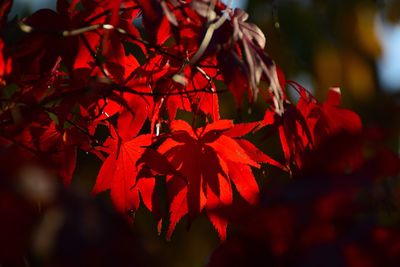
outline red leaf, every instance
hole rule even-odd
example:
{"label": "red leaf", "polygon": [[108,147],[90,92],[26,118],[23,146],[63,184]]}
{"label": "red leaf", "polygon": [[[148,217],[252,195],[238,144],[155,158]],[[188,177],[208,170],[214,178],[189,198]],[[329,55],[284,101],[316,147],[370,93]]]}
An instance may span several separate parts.
{"label": "red leaf", "polygon": [[74,140],[70,141],[69,139],[72,134],[73,130],[69,129],[61,130],[57,129],[56,124],[52,122],[48,125],[31,125],[30,132],[31,130],[32,139],[29,145],[30,146],[34,144],[42,154],[42,158],[40,160],[44,161],[46,159],[44,163],[48,165],[48,167],[56,169],[58,173],[58,175],[66,186],[70,185],[76,165],[77,155],[76,141]]}
{"label": "red leaf", "polygon": [[250,92],[250,88],[248,79],[246,75],[246,71],[242,65],[242,63],[237,55],[233,53],[228,53],[220,54],[218,58],[218,64],[223,76],[225,82],[228,88],[234,96],[236,104],[239,108],[241,106],[245,92]]}
{"label": "red leaf", "polygon": [[362,127],[360,118],[357,114],[349,110],[339,108],[341,97],[340,88],[330,88],[327,99],[324,103],[320,104],[311,98],[306,99],[303,94],[297,106],[303,115],[311,132],[313,140],[318,145],[328,137],[342,132],[346,132],[356,134],[360,132]]}
{"label": "red leaf", "polygon": [[151,135],[142,135],[118,145],[114,140],[113,151],[104,162],[97,177],[96,183],[92,192],[96,194],[111,188],[111,198],[117,210],[126,214],[128,211],[137,209],[139,202],[137,188],[134,188],[138,171],[136,164],[141,157],[145,150],[144,146],[148,146],[152,143]]}
{"label": "red leaf", "polygon": [[172,200],[170,204],[170,220],[169,225],[166,236],[168,240],[170,240],[177,223],[179,222],[182,217],[188,213],[187,191],[187,187],[185,187],[184,181],[179,177],[171,177],[168,182],[168,187],[171,191],[175,191],[177,186],[180,191],[175,192]]}
{"label": "red leaf", "polygon": [[209,144],[219,155],[221,158],[235,162],[240,163],[247,164],[255,167],[259,167],[259,163],[258,165],[254,160],[252,160],[242,147],[233,139],[229,137],[222,135],[217,139],[217,141]]}
{"label": "red leaf", "polygon": [[163,8],[158,1],[154,0],[135,0],[140,6],[143,13],[143,22],[148,36],[152,43],[159,45],[163,43],[169,36],[170,29],[168,19],[163,15],[164,11]]}
{"label": "red leaf", "polygon": [[[137,135],[141,129],[144,123],[149,116],[153,108],[153,101],[152,97],[133,94],[128,94],[128,93],[123,95],[126,102],[126,106],[122,110],[119,116],[118,121],[118,132],[120,136],[123,140],[128,140]],[[142,87],[132,87],[137,92],[149,93],[150,89],[147,85]]]}
{"label": "red leaf", "polygon": [[226,219],[216,214],[212,211],[218,208],[225,206],[230,205],[232,201],[232,197],[231,186],[225,177],[219,176],[220,187],[220,191],[224,193],[221,197],[214,193],[211,187],[207,187],[207,214],[210,220],[217,231],[220,238],[223,242],[226,238],[226,230],[228,223]]}
{"label": "red leaf", "polygon": [[[196,216],[206,207],[209,218],[218,232],[221,239],[225,239],[227,221],[208,212],[218,207],[231,204],[232,200],[232,180],[235,184],[238,190],[249,202],[253,203],[257,200],[258,188],[249,166],[260,167],[245,150],[241,146],[236,140],[225,135],[233,126],[232,122],[228,120],[217,121],[202,128],[193,129],[186,121],[176,120],[171,123],[171,136],[162,143],[158,151],[165,156],[181,175],[179,182],[181,188],[176,191],[176,183],[167,184],[172,202],[170,207],[171,217],[170,227],[168,231],[168,237],[172,234],[173,229],[180,218],[188,213],[191,220]],[[177,181],[176,175],[169,175],[169,181]],[[236,165],[241,166],[245,173],[240,173]]]}
{"label": "red leaf", "polygon": [[233,138],[240,137],[241,137],[249,133],[255,129],[259,124],[258,122],[252,122],[248,123],[243,123],[235,124],[233,128],[228,130],[225,134],[226,135]]}
{"label": "red leaf", "polygon": [[220,120],[211,124],[207,124],[205,128],[204,129],[204,135],[212,131],[225,131],[233,127],[234,125],[232,121],[230,120]]}
{"label": "red leaf", "polygon": [[239,143],[239,144],[246,152],[250,157],[252,159],[258,163],[264,163],[272,165],[279,168],[283,170],[287,169],[280,163],[270,157],[262,152],[258,148],[248,141],[244,139],[238,139],[235,141]]}
{"label": "red leaf", "polygon": [[250,204],[255,204],[258,202],[259,192],[258,186],[256,181],[252,173],[251,169],[248,165],[231,162],[228,161],[229,175],[230,179],[232,180],[241,196]]}
{"label": "red leaf", "polygon": [[155,178],[142,178],[137,181],[136,189],[137,188],[138,189],[142,198],[144,205],[152,212],[157,213],[158,211],[157,212],[158,207],[156,206],[158,202],[157,196],[155,193],[155,187],[156,183]]}

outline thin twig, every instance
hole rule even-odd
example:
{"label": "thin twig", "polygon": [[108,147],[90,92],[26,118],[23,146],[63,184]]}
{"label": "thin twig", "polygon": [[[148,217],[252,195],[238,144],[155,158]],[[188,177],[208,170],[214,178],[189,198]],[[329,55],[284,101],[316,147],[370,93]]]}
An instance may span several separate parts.
{"label": "thin twig", "polygon": [[96,55],[96,53],[90,46],[90,44],[87,39],[84,35],[80,35],[81,38],[84,44],[88,50],[92,57],[94,59],[96,64],[104,75],[108,78],[109,78],[109,73],[103,68],[102,63],[101,63]]}
{"label": "thin twig", "polygon": [[188,90],[187,90],[183,92],[179,92],[161,93],[151,92],[149,93],[145,92],[141,92],[133,90],[132,89],[125,86],[119,86],[116,90],[128,93],[145,96],[158,96],[162,97],[169,96],[173,96],[187,94],[206,93],[215,94],[219,94],[228,92],[228,90],[227,89],[215,91],[208,89]]}
{"label": "thin twig", "polygon": [[[108,14],[111,13],[111,10],[109,9],[102,12],[103,13],[98,14],[84,22],[84,25],[87,25],[104,16],[110,15]],[[120,8],[119,11],[122,12],[138,9],[140,9],[140,7],[138,6],[131,6],[133,7],[125,8]]]}

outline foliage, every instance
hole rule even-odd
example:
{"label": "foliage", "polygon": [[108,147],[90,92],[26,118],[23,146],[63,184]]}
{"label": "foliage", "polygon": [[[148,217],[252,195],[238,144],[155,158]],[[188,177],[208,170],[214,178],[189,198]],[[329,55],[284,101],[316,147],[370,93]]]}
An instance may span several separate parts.
{"label": "foliage", "polygon": [[[78,162],[77,153],[84,152],[93,154],[103,162],[92,191],[95,195],[108,190],[116,210],[130,220],[142,204],[153,213],[158,223],[158,231],[170,239],[177,223],[187,214],[189,224],[204,211],[217,231],[222,242],[227,238],[226,227],[233,217],[220,211],[227,207],[236,207],[234,196],[235,189],[247,204],[259,206],[259,186],[253,172],[264,164],[275,167],[294,177],[310,168],[316,170],[307,160],[321,150],[332,137],[342,134],[362,136],[362,128],[359,116],[352,111],[340,107],[341,93],[339,88],[331,88],[325,102],[320,103],[304,88],[295,81],[287,81],[283,73],[265,51],[266,39],[261,30],[254,24],[247,22],[248,16],[243,10],[230,8],[220,1],[194,0],[190,1],[170,0],[121,0],[117,1],[97,0],[57,0],[57,11],[44,9],[18,21],[9,22],[6,18],[12,3],[8,0],[1,3],[0,74],[1,93],[0,126],[0,172],[6,181],[19,177],[26,166],[39,166],[60,179],[66,186],[70,185]],[[261,95],[265,110],[265,117],[259,121],[236,123],[221,116],[220,105],[223,94],[232,94],[238,111],[242,108],[245,102],[253,105]],[[271,132],[266,139],[277,133],[284,158],[277,161],[246,138],[266,129]],[[344,162],[332,161],[328,169],[336,173],[359,170],[364,162],[360,146],[341,156],[350,159]],[[282,214],[268,211],[257,211],[253,217],[262,216],[276,220]],[[283,254],[288,245],[284,242],[272,245],[272,253]],[[288,89],[297,93],[300,99],[294,104],[287,96]],[[269,230],[272,222],[245,228]],[[18,32],[19,38],[8,38],[9,31]],[[337,147],[321,155],[335,154]],[[389,175],[394,175],[399,171],[395,167]]]}

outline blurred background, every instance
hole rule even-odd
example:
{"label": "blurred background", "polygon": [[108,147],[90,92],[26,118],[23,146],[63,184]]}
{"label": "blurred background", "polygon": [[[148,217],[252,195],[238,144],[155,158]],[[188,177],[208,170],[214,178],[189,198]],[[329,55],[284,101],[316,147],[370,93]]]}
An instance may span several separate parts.
{"label": "blurred background", "polygon": [[[231,2],[231,6],[245,9],[250,15],[250,21],[258,25],[266,35],[268,52],[285,74],[287,79],[296,81],[314,93],[319,100],[324,100],[329,87],[341,87],[343,96],[343,106],[358,111],[366,127],[379,127],[386,130],[389,136],[388,145],[394,150],[399,152],[400,98],[400,0],[358,0],[349,1],[327,0],[236,0]],[[157,236],[156,223],[147,210],[143,209],[138,212],[133,227],[143,238],[143,246],[167,266],[185,267],[196,266],[204,266],[210,254],[219,244],[217,236],[210,223],[204,218],[198,218],[187,232],[185,219],[179,224],[170,242],[165,241],[164,237]],[[71,190],[87,193],[91,188],[96,177],[100,162],[89,158],[85,155],[79,155],[78,161],[84,163],[77,169]],[[25,16],[41,8],[55,8],[56,0],[14,0],[14,7],[9,18]],[[264,113],[259,113],[249,117],[260,119]]]}

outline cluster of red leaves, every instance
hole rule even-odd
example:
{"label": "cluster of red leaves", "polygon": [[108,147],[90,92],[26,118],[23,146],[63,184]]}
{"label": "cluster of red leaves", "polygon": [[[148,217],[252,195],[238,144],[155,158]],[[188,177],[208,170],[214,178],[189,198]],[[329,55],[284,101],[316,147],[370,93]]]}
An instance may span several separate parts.
{"label": "cluster of red leaves", "polygon": [[[192,219],[204,209],[211,210],[221,206],[227,206],[232,204],[232,182],[236,187],[239,193],[248,203],[256,204],[258,196],[258,187],[250,167],[260,168],[259,163],[270,163],[280,165],[266,155],[249,142],[241,137],[253,129],[256,124],[241,124],[233,125],[232,121],[222,120],[209,124],[205,127],[194,129],[185,121],[177,120],[171,123],[171,135],[161,145],[158,150],[173,166],[177,171],[179,175],[173,174],[167,176],[167,185],[171,203],[170,209],[171,215],[167,237],[171,235],[176,223],[183,216],[188,213]],[[225,239],[227,222],[216,216],[207,214],[220,235],[221,239]]]}
{"label": "cluster of red leaves", "polygon": [[[286,82],[273,61],[264,51],[265,37],[256,25],[246,22],[248,15],[240,9],[233,10],[219,1],[195,0],[190,1],[172,0],[57,0],[57,10],[40,10],[18,22],[22,37],[17,40],[6,38],[7,29],[16,26],[7,24],[6,16],[12,1],[6,0],[1,3],[0,70],[0,168],[5,175],[12,176],[26,162],[38,164],[52,170],[68,185],[75,169],[77,150],[91,153],[103,160],[93,192],[111,191],[111,200],[120,212],[127,215],[137,210],[141,201],[159,220],[169,217],[168,239],[179,220],[188,213],[190,221],[205,209],[221,238],[226,238],[227,219],[208,212],[219,206],[232,204],[232,183],[246,201],[253,205],[257,202],[259,189],[251,169],[266,163],[286,171],[303,167],[304,156],[329,136],[343,131],[358,132],[362,126],[356,113],[339,108],[340,91],[332,88],[326,102],[320,104],[304,89],[293,82],[288,83],[299,91],[300,101],[295,105],[285,98]],[[220,118],[218,99],[222,91],[217,90],[214,82],[222,82],[234,96],[238,107],[242,105],[245,94],[252,103],[261,89],[261,80],[270,85],[262,95],[269,96],[265,119],[259,122],[236,124]],[[242,137],[270,125],[279,132],[286,162],[278,163]],[[157,181],[166,178],[170,214],[161,214],[159,206],[159,193],[156,186]],[[177,118],[177,110],[191,112],[194,118],[191,125]],[[106,141],[102,143],[99,132],[105,128],[108,132]],[[195,127],[202,122],[204,127]]]}

